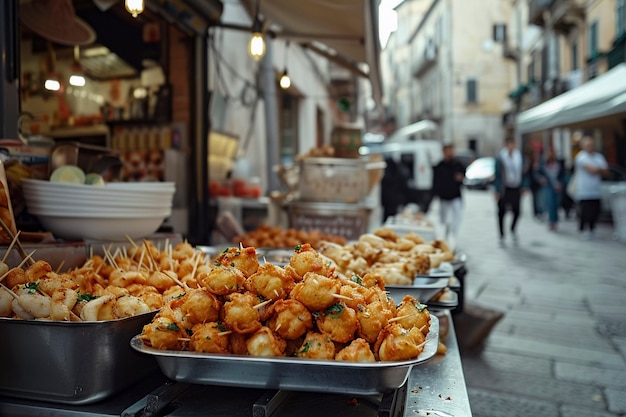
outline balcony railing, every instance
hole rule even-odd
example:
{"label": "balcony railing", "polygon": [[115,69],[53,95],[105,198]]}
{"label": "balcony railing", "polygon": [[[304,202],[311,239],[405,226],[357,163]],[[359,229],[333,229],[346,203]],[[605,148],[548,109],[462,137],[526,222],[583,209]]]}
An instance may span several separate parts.
{"label": "balcony railing", "polygon": [[626,61],[626,31],[613,41],[613,48],[607,52],[607,58],[608,70]]}
{"label": "balcony railing", "polygon": [[529,0],[529,23],[543,27],[545,23],[544,20],[544,12],[550,9],[555,0]]}

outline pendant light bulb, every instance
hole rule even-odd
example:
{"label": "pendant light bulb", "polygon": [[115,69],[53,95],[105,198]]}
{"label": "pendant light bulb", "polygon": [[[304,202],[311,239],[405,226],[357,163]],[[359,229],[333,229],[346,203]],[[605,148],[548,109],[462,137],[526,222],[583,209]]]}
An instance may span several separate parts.
{"label": "pendant light bulb", "polygon": [[125,0],[125,7],[128,12],[135,18],[141,13],[144,11],[144,0]]}
{"label": "pendant light bulb", "polygon": [[291,81],[289,76],[288,75],[287,70],[285,70],[282,75],[279,82],[281,88],[284,89],[288,89],[291,85]]}
{"label": "pendant light bulb", "polygon": [[249,42],[248,49],[249,55],[254,59],[258,61],[265,55],[266,49],[265,40],[263,34],[259,31],[255,31],[257,32],[253,32]]}
{"label": "pendant light bulb", "polygon": [[44,83],[44,87],[46,90],[53,91],[59,91],[61,87],[60,80],[59,82],[58,75],[55,73],[50,73],[46,78],[46,79]]}

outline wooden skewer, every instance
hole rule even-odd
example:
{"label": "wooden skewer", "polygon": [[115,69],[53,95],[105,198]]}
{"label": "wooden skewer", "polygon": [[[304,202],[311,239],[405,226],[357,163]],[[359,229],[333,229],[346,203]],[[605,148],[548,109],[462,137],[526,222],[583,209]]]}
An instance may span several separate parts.
{"label": "wooden skewer", "polygon": [[232,334],[232,331],[228,330],[228,331],[219,332],[217,335],[219,336],[223,336]]}
{"label": "wooden skewer", "polygon": [[416,346],[418,349],[424,347],[427,342],[425,341]]}
{"label": "wooden skewer", "polygon": [[350,297],[339,294],[332,294],[333,297],[336,298],[340,299],[349,300],[353,301],[354,299]]}
{"label": "wooden skewer", "polygon": [[[20,268],[29,260],[27,259],[32,259],[31,257],[35,252],[35,250],[34,250],[24,258],[16,268]],[[0,282],[5,278],[6,278],[12,269],[16,269],[14,268],[12,268],[0,277]],[[9,288],[5,286],[7,289]]]}
{"label": "wooden skewer", "polygon": [[5,290],[9,292],[9,293],[13,298],[17,299],[19,296],[7,286],[3,283],[0,283],[0,284]]}
{"label": "wooden skewer", "polygon": [[55,272],[55,273],[59,274],[65,262],[65,259],[63,259],[57,268]]}
{"label": "wooden skewer", "polygon": [[126,239],[129,241],[129,242],[135,249],[139,247],[131,237],[127,234],[125,234]]}
{"label": "wooden skewer", "polygon": [[179,337],[178,339],[179,341],[188,342],[190,341],[190,338],[185,338]]}
{"label": "wooden skewer", "polygon": [[407,314],[409,315],[405,315],[392,318],[388,320],[389,323],[405,319],[406,318],[408,318],[412,316],[412,314]]}
{"label": "wooden skewer", "polygon": [[171,271],[161,271],[161,273],[163,273],[174,281],[175,283],[184,288],[189,288],[189,286],[179,280],[178,277],[175,272]]}
{"label": "wooden skewer", "polygon": [[258,310],[259,309],[272,302],[273,300],[270,299],[260,303],[253,306],[253,308]]}
{"label": "wooden skewer", "polygon": [[8,257],[13,247],[18,239],[19,236],[21,232],[19,230],[12,240],[3,257],[1,262],[4,263]]}
{"label": "wooden skewer", "polygon": [[[0,218],[0,225],[1,227],[8,236],[13,240],[15,240],[16,246],[17,244],[18,251],[23,258],[27,256],[25,251],[19,240],[20,239],[16,239],[11,230],[4,221]],[[31,259],[31,264],[34,264],[34,260]]]}

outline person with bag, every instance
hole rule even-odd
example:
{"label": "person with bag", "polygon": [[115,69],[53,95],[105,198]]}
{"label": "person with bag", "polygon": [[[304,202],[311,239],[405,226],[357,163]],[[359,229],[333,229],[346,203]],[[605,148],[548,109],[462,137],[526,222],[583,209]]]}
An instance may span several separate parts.
{"label": "person with bag", "polygon": [[537,173],[540,182],[543,186],[544,205],[547,209],[548,213],[548,226],[550,231],[556,231],[558,222],[558,209],[561,203],[561,198],[565,177],[565,170],[563,165],[556,158],[555,151],[551,148],[547,151],[545,160],[541,163]]}
{"label": "person with bag", "polygon": [[581,140],[581,150],[576,156],[574,165],[575,167],[575,198],[578,202],[580,210],[579,231],[583,239],[588,240],[593,237],[595,226],[600,214],[601,204],[601,186],[602,176],[608,174],[608,164],[603,155],[594,150],[595,145],[593,136],[585,135]]}

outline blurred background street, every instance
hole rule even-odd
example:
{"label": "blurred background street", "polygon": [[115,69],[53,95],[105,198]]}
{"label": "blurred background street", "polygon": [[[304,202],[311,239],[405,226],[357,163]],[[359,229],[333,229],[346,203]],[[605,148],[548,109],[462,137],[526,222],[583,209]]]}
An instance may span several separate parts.
{"label": "blurred background street", "polygon": [[[626,416],[626,245],[615,239],[612,223],[600,223],[595,240],[585,241],[578,236],[576,220],[560,221],[558,232],[549,232],[546,224],[533,218],[529,194],[523,197],[522,215],[518,227],[519,245],[515,247],[509,239],[505,248],[498,247],[496,209],[492,191],[464,190],[464,214],[458,246],[459,252],[467,254],[466,309],[455,318],[456,331],[463,348],[463,366],[474,417],[527,416],[559,417],[590,416]],[[478,328],[487,326],[493,310],[505,313],[487,336],[479,340],[475,336]],[[428,215],[436,219],[438,209],[436,202]]]}

